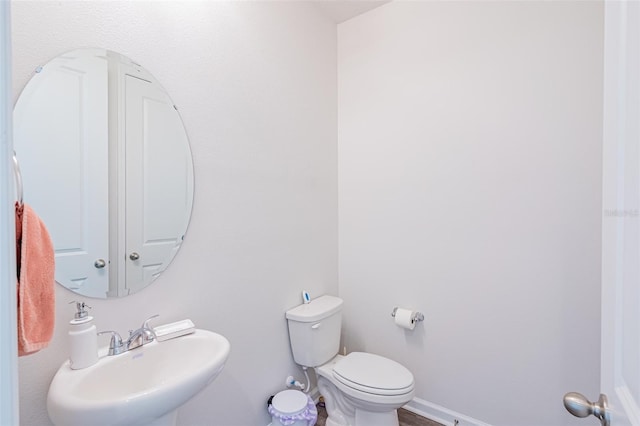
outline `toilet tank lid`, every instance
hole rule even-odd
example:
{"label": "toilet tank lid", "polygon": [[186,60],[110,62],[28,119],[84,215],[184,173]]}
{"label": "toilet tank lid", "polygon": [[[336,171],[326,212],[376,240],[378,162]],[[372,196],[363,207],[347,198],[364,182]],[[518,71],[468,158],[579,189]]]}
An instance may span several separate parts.
{"label": "toilet tank lid", "polygon": [[301,322],[314,322],[325,318],[341,310],[343,302],[340,298],[328,295],[324,295],[314,299],[309,303],[300,305],[286,311],[286,318],[289,320]]}

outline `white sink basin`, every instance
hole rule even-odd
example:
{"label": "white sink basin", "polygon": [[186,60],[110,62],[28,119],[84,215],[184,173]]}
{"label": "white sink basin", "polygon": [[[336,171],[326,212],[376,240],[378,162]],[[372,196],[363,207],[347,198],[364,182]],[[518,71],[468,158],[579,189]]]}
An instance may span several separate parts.
{"label": "white sink basin", "polygon": [[223,368],[230,351],[230,344],[225,337],[209,331],[197,329],[195,333],[162,342],[154,342],[119,355],[101,357],[96,365],[80,370],[71,370],[68,361],[61,366],[54,377],[49,389],[47,407],[51,420],[58,426],[172,424],[175,420],[177,409],[213,381]]}

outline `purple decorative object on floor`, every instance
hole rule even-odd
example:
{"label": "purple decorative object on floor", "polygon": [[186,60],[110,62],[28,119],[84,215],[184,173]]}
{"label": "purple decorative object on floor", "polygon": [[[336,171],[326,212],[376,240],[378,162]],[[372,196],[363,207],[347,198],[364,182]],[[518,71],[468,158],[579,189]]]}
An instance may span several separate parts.
{"label": "purple decorative object on floor", "polygon": [[[273,403],[268,406],[268,411],[274,421],[272,424],[273,426],[280,425],[286,426],[297,425],[313,426],[316,424],[318,413],[317,409],[312,399],[307,395],[299,391],[288,390],[281,392],[274,397]],[[285,410],[282,407],[278,408],[278,402],[277,398],[280,397],[285,398],[293,396],[294,398],[302,397],[306,397],[307,403],[294,412],[282,412]],[[279,423],[275,423],[277,419]]]}

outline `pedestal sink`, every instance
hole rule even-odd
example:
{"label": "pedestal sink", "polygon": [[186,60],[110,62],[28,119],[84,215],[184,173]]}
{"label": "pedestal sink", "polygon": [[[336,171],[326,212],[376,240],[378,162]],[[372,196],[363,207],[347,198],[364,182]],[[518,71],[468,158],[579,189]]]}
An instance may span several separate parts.
{"label": "pedestal sink", "polygon": [[228,340],[219,334],[197,328],[196,333],[161,342],[156,341],[119,355],[101,357],[96,365],[80,370],[71,370],[68,361],[61,366],[54,377],[49,389],[47,404],[49,416],[55,425],[61,426],[114,425],[145,425],[164,426],[175,425],[177,409],[213,381],[224,367],[230,348]]}

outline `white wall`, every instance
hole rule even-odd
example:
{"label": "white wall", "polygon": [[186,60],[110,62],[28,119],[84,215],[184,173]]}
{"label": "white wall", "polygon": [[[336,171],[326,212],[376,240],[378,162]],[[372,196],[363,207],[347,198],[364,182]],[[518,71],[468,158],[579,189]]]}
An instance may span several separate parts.
{"label": "white wall", "polygon": [[[398,359],[415,373],[418,398],[498,426],[584,424],[563,411],[562,394],[575,389],[597,399],[599,375],[599,320],[603,8],[601,2],[393,2],[338,25],[339,181],[339,258],[340,294],[345,300],[345,340],[348,350],[366,350]],[[395,305],[421,310],[427,319],[412,332],[395,327],[389,314]]]}
{"label": "white wall", "polygon": [[[336,27],[307,3],[184,2],[14,2],[13,9],[14,100],[37,66],[68,50],[84,46],[104,47],[124,54],[143,65],[164,85],[178,106],[190,138],[195,162],[196,191],[193,217],[183,247],[169,269],[153,286],[125,299],[104,301],[89,300],[99,330],[115,329],[123,333],[136,326],[149,314],[159,313],[164,322],[190,317],[197,326],[220,332],[230,340],[232,348],[227,366],[218,379],[180,412],[179,423],[194,425],[267,425],[266,401],[269,395],[282,388],[287,374],[301,375],[290,354],[283,311],[299,302],[303,286],[314,295],[337,292]],[[50,348],[20,360],[21,425],[48,425],[45,404],[47,388],[57,368],[68,357],[67,323],[74,309],[66,304],[77,297],[58,286],[56,334]]]}

